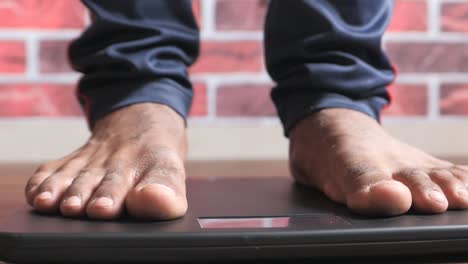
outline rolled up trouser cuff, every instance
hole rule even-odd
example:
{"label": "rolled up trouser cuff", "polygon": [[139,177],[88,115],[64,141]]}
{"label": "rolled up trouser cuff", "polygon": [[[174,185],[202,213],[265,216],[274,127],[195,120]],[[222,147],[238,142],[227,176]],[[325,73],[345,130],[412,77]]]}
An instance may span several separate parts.
{"label": "rolled up trouser cuff", "polygon": [[127,82],[109,83],[105,85],[113,87],[100,87],[110,92],[105,93],[98,91],[101,89],[91,89],[83,93],[77,94],[82,104],[88,118],[89,127],[93,128],[97,120],[114,111],[133,104],[144,103],[157,103],[166,105],[175,111],[186,120],[190,109],[193,94],[192,90],[185,87],[181,87],[178,83],[170,79],[165,78],[138,84],[135,89],[135,82]]}
{"label": "rolled up trouser cuff", "polygon": [[372,96],[368,98],[360,99],[355,99],[336,93],[320,93],[300,92],[291,94],[286,97],[275,101],[279,116],[284,128],[284,133],[287,137],[292,128],[301,120],[312,114],[324,109],[333,108],[341,108],[350,109],[361,112],[368,115],[377,121],[380,121],[380,113],[383,107],[388,104],[388,100],[380,96]]}

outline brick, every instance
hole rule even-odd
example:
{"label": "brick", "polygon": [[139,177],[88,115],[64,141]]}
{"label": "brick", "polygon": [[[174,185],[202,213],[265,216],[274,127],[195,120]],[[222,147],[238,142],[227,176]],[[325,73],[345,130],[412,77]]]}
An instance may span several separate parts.
{"label": "brick", "polygon": [[396,84],[389,87],[389,90],[392,96],[392,101],[389,107],[385,108],[383,112],[383,116],[422,116],[427,115],[428,107],[428,90],[425,84]]}
{"label": "brick", "polygon": [[275,116],[276,112],[275,108],[270,98],[270,92],[272,85],[270,84],[234,84],[232,85],[223,85],[217,88],[216,105],[217,116],[226,117],[248,117],[271,116]]}
{"label": "brick", "polygon": [[39,54],[40,60],[40,73],[67,73],[73,71],[70,65],[68,57],[68,46],[70,41],[53,41],[49,40],[47,41],[42,41],[40,44],[40,50]]}
{"label": "brick", "polygon": [[390,43],[386,43],[386,50],[393,64],[395,64],[400,72],[407,73],[443,72],[468,72],[468,45],[465,43],[406,43],[392,42]]}
{"label": "brick", "polygon": [[227,42],[219,41],[211,41],[207,42],[202,42],[200,57],[196,64],[190,69],[190,73],[221,73],[244,72],[260,72],[263,68],[263,53],[262,44],[258,41],[231,41]]}
{"label": "brick", "polygon": [[58,117],[65,116],[82,116],[82,111],[75,97],[74,90],[74,85],[58,84],[0,84],[0,91],[0,116],[5,117],[19,117],[42,116],[54,116]]}
{"label": "brick", "polygon": [[195,18],[197,22],[198,26],[200,29],[203,28],[202,18],[201,5],[201,0],[192,0],[192,10]]}
{"label": "brick", "polygon": [[85,24],[85,7],[78,1],[36,0],[2,0],[0,3],[0,27],[9,28],[36,28],[40,29],[63,28],[83,28]]}
{"label": "brick", "polygon": [[263,27],[268,4],[268,1],[262,0],[235,1],[229,0],[218,0],[216,3],[216,16],[215,20],[216,30],[261,30]]}
{"label": "brick", "polygon": [[442,31],[453,32],[461,32],[468,33],[468,2],[446,2],[442,4],[441,13],[441,25]]}
{"label": "brick", "polygon": [[198,117],[207,115],[207,92],[206,85],[203,83],[195,83],[193,84],[194,88],[194,96],[192,105],[189,116],[198,116]]}
{"label": "brick", "polygon": [[440,111],[442,115],[461,115],[468,116],[468,83],[463,83],[461,84],[444,84],[441,86],[440,97]]}
{"label": "brick", "polygon": [[26,69],[26,55],[25,46],[23,42],[15,41],[0,41],[0,73],[24,73]]}
{"label": "brick", "polygon": [[427,23],[428,19],[428,15],[427,0],[396,0],[395,3],[391,22],[388,29],[390,31],[396,32],[403,31],[426,31],[428,26]]}

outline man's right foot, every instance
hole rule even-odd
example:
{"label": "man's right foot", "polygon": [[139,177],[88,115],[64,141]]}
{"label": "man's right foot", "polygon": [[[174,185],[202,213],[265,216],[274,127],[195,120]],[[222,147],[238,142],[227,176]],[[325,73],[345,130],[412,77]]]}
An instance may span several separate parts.
{"label": "man's right foot", "polygon": [[91,218],[100,219],[112,219],[118,217],[125,208],[132,217],[140,218],[166,220],[183,216],[187,209],[184,161],[186,153],[186,139],[184,119],[170,108],[161,104],[145,103],[125,107],[108,115],[97,122],[92,132],[92,136],[84,146],[65,157],[42,165],[28,181],[25,191],[27,202],[39,212],[54,212],[59,210],[64,216],[75,217],[86,215]]}

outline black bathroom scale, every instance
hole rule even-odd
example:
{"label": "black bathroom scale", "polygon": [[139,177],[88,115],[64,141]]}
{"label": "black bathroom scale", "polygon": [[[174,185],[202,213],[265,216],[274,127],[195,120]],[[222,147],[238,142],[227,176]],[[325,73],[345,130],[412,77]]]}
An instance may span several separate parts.
{"label": "black bathroom scale", "polygon": [[18,206],[0,209],[9,211],[0,221],[0,261],[16,263],[59,263],[146,262],[157,263],[180,262],[216,262],[223,263],[231,261],[238,263],[247,261],[267,263],[276,262],[289,263],[295,261],[307,263],[311,260],[344,260],[349,261],[361,259],[398,260],[421,259],[425,262],[440,260],[468,260],[468,211],[449,211],[443,214],[427,215],[412,213],[392,218],[368,218],[350,213],[346,208],[330,201],[317,191],[296,184],[289,178],[273,178],[188,180],[189,212],[182,218],[171,221],[139,222],[126,217],[113,221],[92,221],[85,219],[69,219],[54,215],[40,215],[33,212],[24,202],[22,197],[18,197]]}

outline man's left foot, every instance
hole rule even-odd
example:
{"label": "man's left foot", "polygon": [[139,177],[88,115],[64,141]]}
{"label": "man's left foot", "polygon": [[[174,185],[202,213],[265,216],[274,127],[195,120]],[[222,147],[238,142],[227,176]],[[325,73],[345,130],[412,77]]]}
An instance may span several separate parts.
{"label": "man's left foot", "polygon": [[290,166],[293,175],[298,182],[315,187],[322,191],[332,200],[339,203],[346,204],[348,208],[357,213],[369,215],[396,215],[405,213],[412,207],[421,212],[434,213],[441,213],[449,209],[459,209],[468,208],[468,167],[454,164],[447,161],[438,159],[420,150],[399,141],[388,135],[376,121],[368,116],[357,111],[345,109],[326,109],[309,116],[299,122],[290,132]]}

